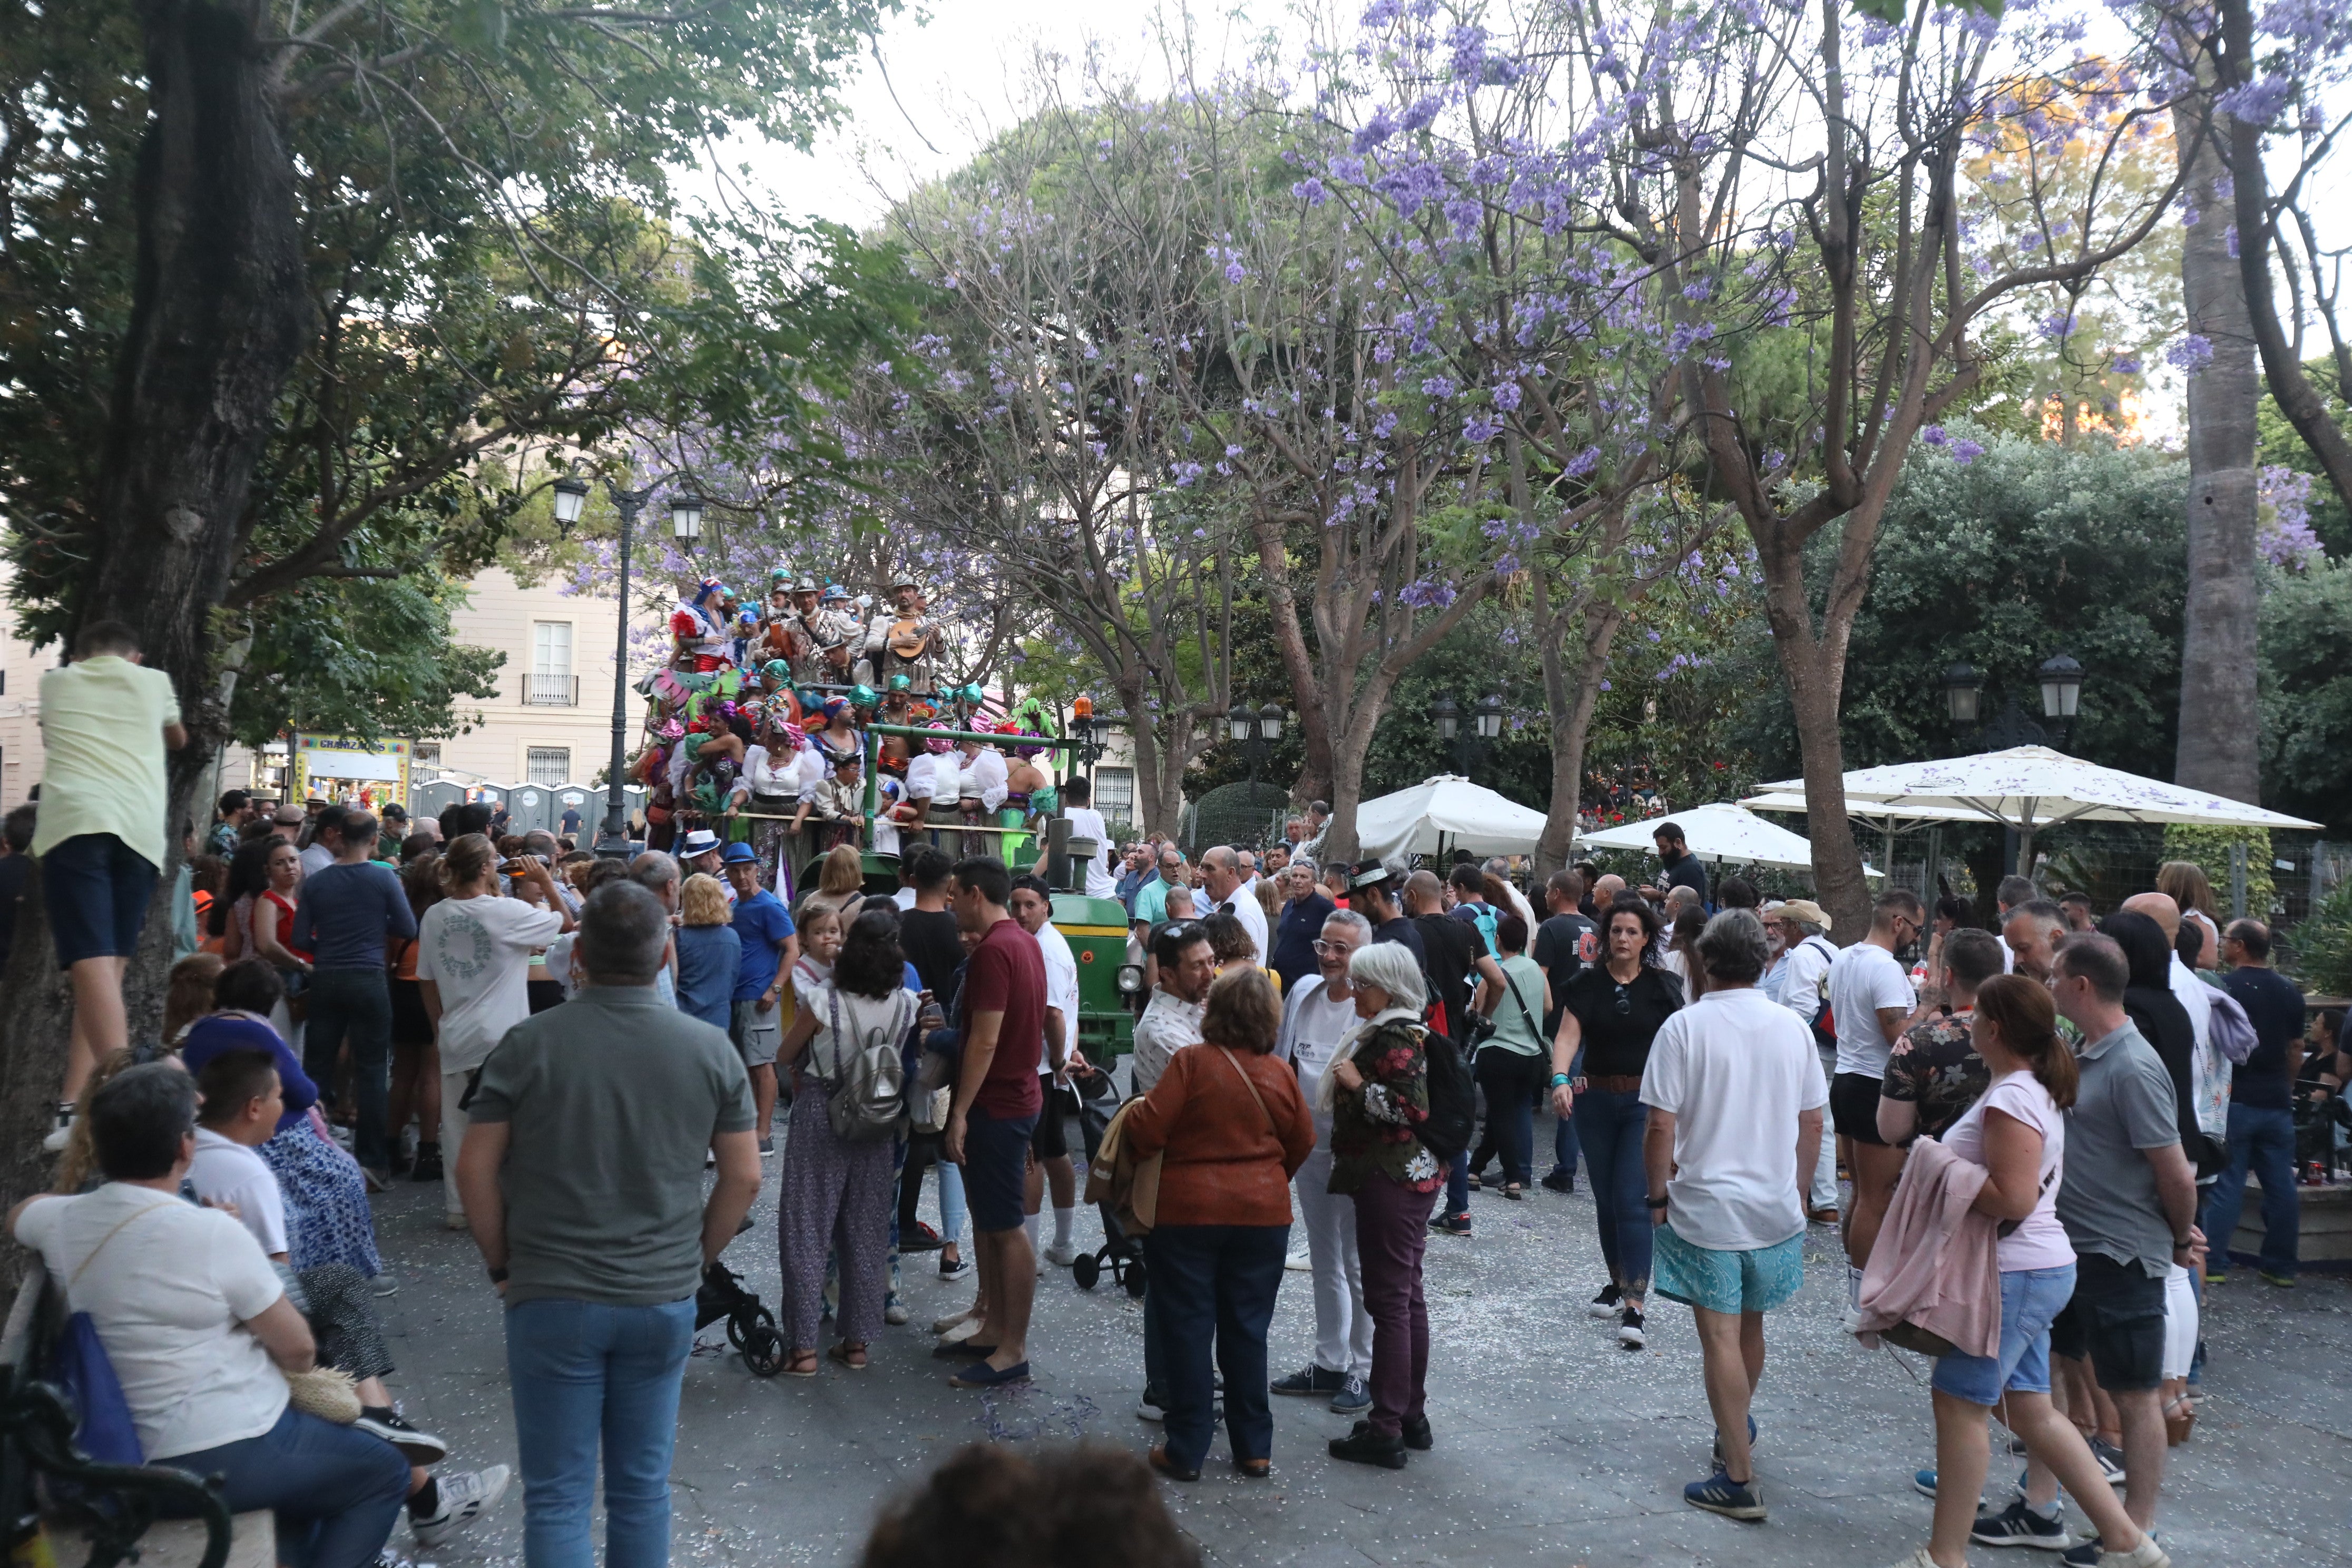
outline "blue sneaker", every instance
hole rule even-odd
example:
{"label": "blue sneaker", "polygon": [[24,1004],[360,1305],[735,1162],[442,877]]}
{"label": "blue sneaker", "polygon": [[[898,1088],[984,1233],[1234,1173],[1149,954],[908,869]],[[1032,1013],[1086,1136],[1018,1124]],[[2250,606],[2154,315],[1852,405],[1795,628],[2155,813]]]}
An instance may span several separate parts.
{"label": "blue sneaker", "polygon": [[1342,1387],[1334,1394],[1328,1403],[1328,1407],[1334,1414],[1348,1415],[1360,1415],[1370,1408],[1371,1401],[1367,1384],[1362,1379],[1351,1375],[1345,1378]]}
{"label": "blue sneaker", "polygon": [[1753,1481],[1745,1484],[1733,1482],[1723,1470],[1718,1469],[1709,1479],[1686,1485],[1684,1494],[1686,1502],[1695,1507],[1744,1521],[1762,1521],[1766,1517],[1766,1510],[1760,1499],[1760,1491]]}
{"label": "blue sneaker", "polygon": [[[1724,1469],[1724,1464],[1719,1433],[1714,1440],[1711,1451],[1711,1463],[1717,1471]],[[1757,1444],[1759,1428],[1751,1415],[1747,1419],[1747,1429],[1752,1456]]]}
{"label": "blue sneaker", "polygon": [[1926,1468],[1914,1472],[1913,1484],[1916,1490],[1931,1500],[1937,1497],[1937,1470],[1933,1468]]}

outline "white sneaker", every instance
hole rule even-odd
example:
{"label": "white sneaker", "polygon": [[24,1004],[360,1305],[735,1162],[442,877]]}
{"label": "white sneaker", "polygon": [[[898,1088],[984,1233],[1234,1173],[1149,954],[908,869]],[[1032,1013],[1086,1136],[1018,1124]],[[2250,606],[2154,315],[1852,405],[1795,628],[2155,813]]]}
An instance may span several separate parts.
{"label": "white sneaker", "polygon": [[1304,1250],[1286,1257],[1284,1267],[1286,1272],[1312,1272],[1311,1255]]}
{"label": "white sneaker", "polygon": [[2102,1550],[2098,1559],[2099,1568],[2169,1568],[2171,1560],[2151,1535],[2143,1531],[2140,1542],[2130,1552],[2123,1552]]}
{"label": "white sneaker", "polygon": [[445,1213],[444,1223],[445,1229],[460,1232],[468,1231],[469,1226],[466,1216],[461,1213]]}
{"label": "white sneaker", "polygon": [[955,1344],[966,1342],[976,1337],[982,1327],[982,1321],[976,1318],[969,1318],[940,1334],[941,1343]]}
{"label": "white sneaker", "polygon": [[903,1304],[893,1302],[886,1306],[884,1316],[885,1323],[890,1326],[902,1326],[909,1321],[910,1314],[908,1310]]}
{"label": "white sneaker", "polygon": [[1055,1242],[1045,1248],[1043,1255],[1045,1262],[1057,1268],[1069,1268],[1075,1263],[1077,1254],[1074,1247]]}
{"label": "white sneaker", "polygon": [[45,1152],[52,1153],[62,1152],[70,1140],[71,1123],[68,1122],[57,1127],[43,1138],[42,1148]]}
{"label": "white sneaker", "polygon": [[931,1329],[935,1335],[944,1335],[961,1325],[971,1321],[976,1314],[969,1310],[940,1318],[934,1321]]}
{"label": "white sneaker", "polygon": [[443,1473],[436,1478],[440,1508],[428,1519],[410,1519],[412,1534],[419,1547],[432,1549],[476,1521],[496,1504],[510,1482],[511,1471],[509,1466],[496,1465],[477,1472]]}

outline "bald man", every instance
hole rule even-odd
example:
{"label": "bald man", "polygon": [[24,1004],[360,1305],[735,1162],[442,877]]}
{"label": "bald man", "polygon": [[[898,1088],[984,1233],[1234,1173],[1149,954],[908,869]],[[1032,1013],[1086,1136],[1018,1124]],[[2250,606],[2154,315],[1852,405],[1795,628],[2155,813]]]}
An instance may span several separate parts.
{"label": "bald man", "polygon": [[1626,889],[1627,884],[1622,877],[1613,874],[1603,874],[1593,885],[1592,895],[1597,911],[1605,911],[1617,897]]}
{"label": "bald man", "polygon": [[2195,1047],[2194,1080],[2200,1087],[2208,1084],[2217,1073],[2220,1089],[2218,1096],[2200,1087],[2197,1100],[2200,1129],[2211,1137],[2226,1141],[2228,1089],[2231,1069],[2227,1058],[2210,1049],[2212,993],[2182,961],[2177,948],[2182,920],[2177,901],[2162,892],[2147,891],[2126,899],[2122,910],[2147,915],[2158,924],[2171,948],[2167,976],[2170,989],[2190,1017]]}

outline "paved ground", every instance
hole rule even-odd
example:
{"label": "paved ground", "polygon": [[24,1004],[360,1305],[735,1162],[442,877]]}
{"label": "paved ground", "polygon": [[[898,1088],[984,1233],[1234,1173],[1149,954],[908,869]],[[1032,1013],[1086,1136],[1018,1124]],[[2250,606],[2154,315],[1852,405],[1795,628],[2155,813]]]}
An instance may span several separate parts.
{"label": "paved ground", "polygon": [[[1231,1475],[1221,1433],[1202,1483],[1165,1489],[1177,1515],[1216,1564],[1811,1564],[1881,1568],[1925,1542],[1930,1510],[1908,1479],[1933,1455],[1924,1361],[1863,1351],[1835,1331],[1843,1289],[1831,1234],[1813,1230],[1804,1294],[1769,1321],[1758,1467],[1771,1520],[1747,1526],[1686,1509],[1679,1489],[1704,1471],[1710,1434],[1688,1314],[1662,1302],[1644,1353],[1625,1353],[1581,1309],[1602,1278],[1589,1198],[1539,1194],[1525,1204],[1478,1195],[1475,1239],[1432,1238],[1427,1276],[1433,1340],[1430,1410],[1439,1446],[1399,1475],[1330,1462],[1322,1445],[1347,1426],[1316,1402],[1276,1399],[1276,1480],[1251,1484]],[[961,1443],[1095,1438],[1142,1449],[1156,1430],[1131,1414],[1140,1367],[1141,1308],[1111,1284],[1082,1293],[1060,1269],[1040,1283],[1031,1391],[997,1397],[950,1390],[925,1325],[969,1300],[969,1285],[945,1286],[914,1258],[906,1277],[914,1325],[884,1333],[869,1372],[764,1381],[750,1376],[713,1325],[688,1372],[675,1473],[677,1561],[734,1564],[851,1563],[877,1510]],[[2204,1412],[2191,1444],[2173,1452],[2158,1531],[2179,1564],[2312,1564],[2347,1562],[2352,1533],[2352,1287],[2318,1279],[2282,1292],[2239,1273],[2209,1313]],[[384,1255],[402,1289],[385,1303],[402,1370],[393,1380],[414,1418],[448,1436],[465,1462],[512,1460],[513,1442],[498,1310],[468,1239],[439,1229],[437,1193],[401,1183],[377,1209]],[[444,1567],[520,1561],[520,1489],[492,1521],[433,1555]],[[1307,1277],[1287,1278],[1272,1335],[1278,1372],[1305,1362],[1312,1335]],[[728,1260],[773,1305],[772,1186]]]}

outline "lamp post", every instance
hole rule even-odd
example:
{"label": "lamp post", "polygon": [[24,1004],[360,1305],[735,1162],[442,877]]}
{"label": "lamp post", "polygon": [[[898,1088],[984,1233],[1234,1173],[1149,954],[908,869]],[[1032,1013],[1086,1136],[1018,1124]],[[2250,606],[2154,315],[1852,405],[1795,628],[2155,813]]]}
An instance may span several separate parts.
{"label": "lamp post", "polygon": [[1451,748],[1458,771],[1465,777],[1485,759],[1500,732],[1504,706],[1500,693],[1489,693],[1470,708],[1472,725],[1466,733],[1461,725],[1462,707],[1449,695],[1442,694],[1432,702],[1430,712],[1440,741]]}
{"label": "lamp post", "polygon": [[1245,699],[1232,708],[1226,716],[1230,738],[1241,747],[1248,764],[1251,796],[1254,805],[1261,764],[1281,737],[1286,716],[1280,705],[1270,701],[1260,708],[1253,708]]}
{"label": "lamp post", "polygon": [[2071,743],[2084,672],[2082,666],[2069,655],[2060,651],[2039,666],[2034,675],[2040,689],[2042,716],[2049,728],[2025,716],[2012,696],[2005,700],[1999,714],[1989,722],[1981,721],[1983,675],[1964,662],[1948,668],[1942,681],[1948,717],[1968,742],[1997,751],[2025,745],[2054,745],[2063,751]]}

